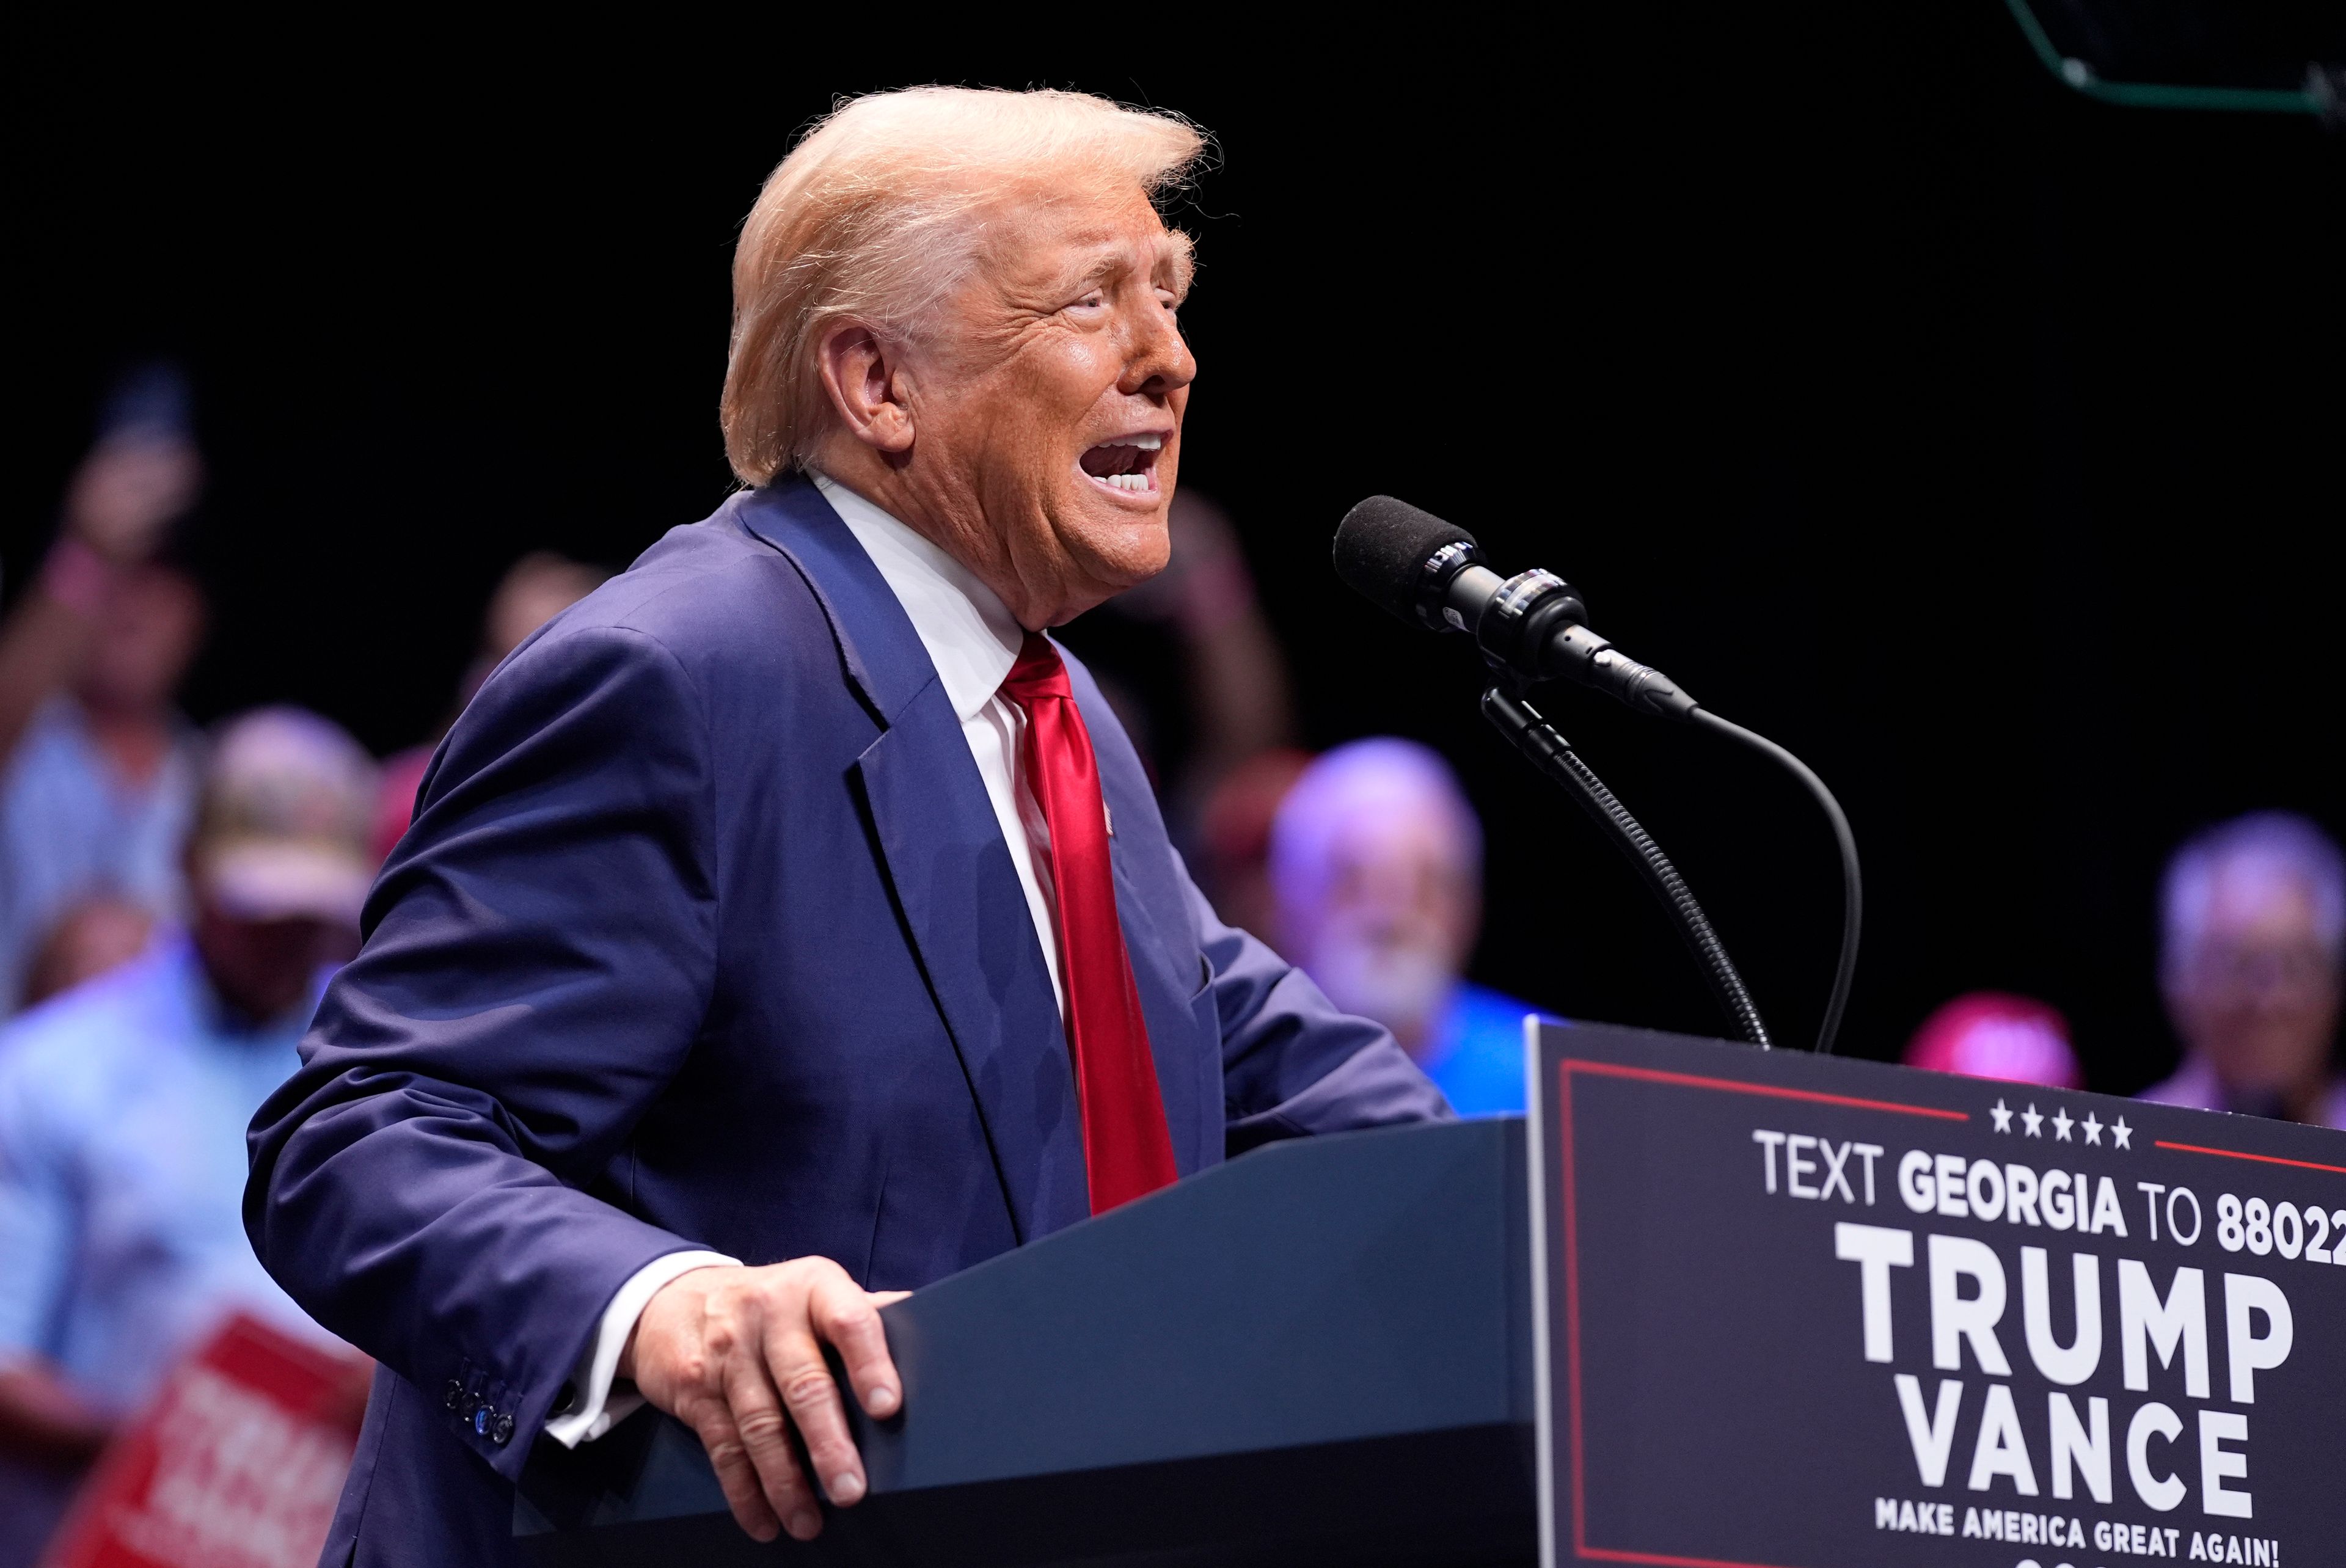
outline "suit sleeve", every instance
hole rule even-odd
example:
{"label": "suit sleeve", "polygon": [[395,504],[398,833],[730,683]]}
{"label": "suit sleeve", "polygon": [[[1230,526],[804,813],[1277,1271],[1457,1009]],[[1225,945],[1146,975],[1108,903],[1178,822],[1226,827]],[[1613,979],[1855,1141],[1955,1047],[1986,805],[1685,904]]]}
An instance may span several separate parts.
{"label": "suit sleeve", "polygon": [[363,950],[332,982],[301,1050],[304,1064],[255,1116],[244,1223],[262,1264],[316,1319],[409,1380],[464,1441],[509,1479],[517,1477],[534,1435],[569,1394],[564,1386],[618,1287],[653,1258],[696,1245],[587,1195],[693,1045],[710,999],[717,933],[713,788],[702,705],[688,672],[659,641],[634,630],[593,626],[548,632],[506,662],[467,710],[426,775],[417,818],[369,898]]}
{"label": "suit sleeve", "polygon": [[1229,1151],[1232,1154],[1280,1138],[1406,1123],[1450,1120],[1454,1115],[1443,1095],[1382,1025],[1339,1011],[1309,977],[1253,936],[1222,922],[1193,883],[1187,890],[1198,918],[1221,1027]]}

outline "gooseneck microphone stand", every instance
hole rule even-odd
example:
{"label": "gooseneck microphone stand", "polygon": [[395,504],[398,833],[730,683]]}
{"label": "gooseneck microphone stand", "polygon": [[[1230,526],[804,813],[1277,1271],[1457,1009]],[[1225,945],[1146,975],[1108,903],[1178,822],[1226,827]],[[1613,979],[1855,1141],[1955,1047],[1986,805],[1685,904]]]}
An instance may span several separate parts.
{"label": "gooseneck microphone stand", "polygon": [[[1672,920],[1741,1038],[1763,1050],[1774,1044],[1737,969],[1691,891],[1665,852],[1563,737],[1522,695],[1527,682],[1503,667],[1493,667],[1497,683],[1485,690],[1480,704],[1484,716],[1539,771],[1564,789],[1633,865]],[[1688,706],[1683,720],[1735,740],[1781,766],[1801,782],[1827,817],[1835,838],[1842,876],[1843,923],[1834,977],[1814,1050],[1830,1054],[1843,1016],[1854,976],[1862,916],[1862,877],[1854,835],[1837,799],[1816,774],[1784,747],[1698,706]]]}
{"label": "gooseneck microphone stand", "polygon": [[[1539,771],[1564,789],[1625,855],[1672,919],[1741,1038],[1763,1050],[1772,1048],[1772,1041],[1743,981],[1690,890],[1663,850],[1592,769],[1571,748],[1565,738],[1525,700],[1493,685],[1481,698],[1481,712]],[[1842,999],[1837,990],[1826,1041]]]}

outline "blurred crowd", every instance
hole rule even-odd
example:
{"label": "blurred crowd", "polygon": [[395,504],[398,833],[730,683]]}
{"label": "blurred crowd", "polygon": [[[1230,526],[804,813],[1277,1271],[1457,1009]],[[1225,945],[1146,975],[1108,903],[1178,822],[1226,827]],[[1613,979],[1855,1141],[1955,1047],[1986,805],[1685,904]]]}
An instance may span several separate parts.
{"label": "blurred crowd", "polygon": [[[125,384],[66,492],[54,543],[0,623],[0,1568],[36,1562],[96,1457],[150,1400],[171,1369],[238,1313],[340,1357],[342,1413],[353,1427],[372,1367],[323,1334],[258,1266],[241,1226],[245,1125],[286,1075],[327,973],[357,948],[361,904],[385,854],[403,831],[437,735],[380,763],[337,723],[295,707],[263,707],[199,730],[179,710],[177,696],[206,635],[206,598],[173,536],[205,480],[181,382],[168,372],[148,372]],[[448,713],[449,720],[505,653],[603,579],[600,571],[542,552],[515,563],[488,604],[481,647]]]}
{"label": "blurred crowd", "polygon": [[[0,622],[0,1568],[34,1562],[89,1464],[180,1358],[228,1313],[243,1312],[313,1341],[323,1337],[256,1265],[240,1226],[246,1124],[287,1072],[325,975],[354,950],[364,892],[403,831],[438,735],[379,762],[330,718],[285,706],[237,714],[200,731],[178,709],[178,692],[206,636],[206,596],[175,553],[173,531],[205,482],[183,384],[167,371],[127,381],[64,495],[55,539]],[[1469,980],[1482,916],[1483,829],[1459,779],[1440,755],[1408,739],[1370,737],[1312,757],[1302,750],[1285,667],[1228,515],[1187,492],[1174,503],[1172,566],[1069,631],[1148,761],[1178,839],[1224,918],[1270,939],[1343,1007],[1385,1023],[1464,1115],[1522,1109],[1524,1003]],[[2346,1091],[2332,1057],[2346,957],[2346,871],[2336,845],[2306,819],[2267,812],[2209,827],[2176,851],[2162,887],[2159,989],[2186,1056],[2149,1099],[2346,1127]],[[1984,992],[1953,999],[1923,1023],[1906,1051],[1914,1066],[2074,1089],[2085,1082],[2060,1013],[2031,998]],[[448,723],[505,655],[604,578],[599,569],[542,552],[515,563],[486,606],[479,654],[454,696]],[[363,1359],[346,1356],[352,1409],[363,1399]]]}
{"label": "blurred crowd", "polygon": [[[2170,858],[2161,886],[2157,983],[2168,1020],[2185,1052],[2178,1070],[2140,1095],[2157,1103],[2285,1119],[2346,1130],[2346,1075],[2338,1071],[2335,1051],[2346,958],[2346,863],[2337,844],[2314,822],[2290,812],[2258,812],[2217,824],[2188,839]],[[2072,1089],[2086,1086],[2061,1013],[2042,1001],[1995,993],[1977,993],[1952,1000],[1924,1022],[1904,1054],[1910,1066]]]}

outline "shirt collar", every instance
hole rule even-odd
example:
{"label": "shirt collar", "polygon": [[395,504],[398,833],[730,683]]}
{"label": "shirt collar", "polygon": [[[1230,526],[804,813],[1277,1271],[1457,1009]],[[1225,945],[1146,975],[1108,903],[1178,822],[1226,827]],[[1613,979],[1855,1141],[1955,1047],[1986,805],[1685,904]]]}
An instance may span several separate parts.
{"label": "shirt collar", "polygon": [[1016,662],[1025,634],[996,594],[942,548],[857,493],[818,472],[810,476],[872,560],[909,617],[959,718],[965,722],[988,705]]}

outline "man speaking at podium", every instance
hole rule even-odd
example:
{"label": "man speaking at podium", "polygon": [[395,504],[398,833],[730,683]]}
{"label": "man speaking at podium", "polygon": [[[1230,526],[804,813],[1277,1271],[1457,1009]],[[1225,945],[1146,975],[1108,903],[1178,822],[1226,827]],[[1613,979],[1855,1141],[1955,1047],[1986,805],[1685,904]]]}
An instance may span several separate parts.
{"label": "man speaking at podium", "polygon": [[923,89],[852,101],[805,138],[770,179],[740,239],[723,426],[741,492],[553,622],[493,675],[433,761],[415,820],[370,898],[365,949],[329,989],[294,1077],[256,1118],[246,1223],[260,1257],[301,1304],[383,1364],[325,1561],[332,1564],[507,1563],[515,1481],[533,1443],[592,1441],[640,1395],[695,1428],[746,1531],[808,1538],[866,1484],[821,1349],[834,1348],[864,1409],[884,1418],[903,1400],[875,1310],[889,1298],[1156,1189],[1264,1138],[1446,1116],[1441,1098],[1380,1027],[1339,1013],[1300,973],[1211,913],[1172,850],[1137,758],[1086,673],[1043,633],[1162,568],[1193,360],[1175,321],[1191,256],[1153,208],[1202,151],[1187,123],[1075,95]]}

